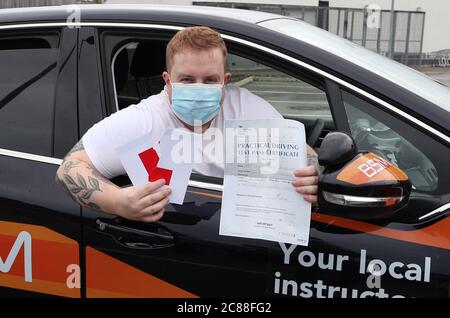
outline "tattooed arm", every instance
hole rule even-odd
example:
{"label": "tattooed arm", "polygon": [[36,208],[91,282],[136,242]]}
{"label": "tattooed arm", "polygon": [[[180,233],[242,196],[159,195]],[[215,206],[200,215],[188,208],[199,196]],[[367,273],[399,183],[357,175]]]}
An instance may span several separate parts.
{"label": "tattooed arm", "polygon": [[152,193],[164,184],[164,179],[138,187],[133,187],[121,188],[117,186],[98,172],[92,163],[83,147],[81,139],[66,156],[63,162],[59,168],[56,175],[56,180],[74,200],[83,206],[92,208],[104,212],[118,215],[128,219],[150,222],[156,221],[162,217],[165,207],[168,203],[167,197],[170,193],[170,189]]}

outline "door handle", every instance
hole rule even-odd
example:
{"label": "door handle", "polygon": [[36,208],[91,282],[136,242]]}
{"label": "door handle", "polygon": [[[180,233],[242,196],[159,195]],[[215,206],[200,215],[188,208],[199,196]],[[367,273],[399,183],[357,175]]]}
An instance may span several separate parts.
{"label": "door handle", "polygon": [[96,221],[97,227],[100,232],[110,236],[118,243],[126,247],[136,249],[157,249],[170,247],[174,245],[174,236],[162,227],[152,223],[153,228],[152,231],[144,230],[135,228],[118,223],[118,219],[108,220],[97,219]]}

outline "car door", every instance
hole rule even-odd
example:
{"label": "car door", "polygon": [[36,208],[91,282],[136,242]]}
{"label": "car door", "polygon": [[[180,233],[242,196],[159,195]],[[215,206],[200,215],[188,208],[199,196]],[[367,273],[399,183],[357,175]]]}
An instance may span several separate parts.
{"label": "car door", "polygon": [[[268,251],[279,247],[278,243],[219,235],[222,180],[206,176],[193,175],[190,181],[184,204],[180,206],[170,205],[161,221],[153,224],[133,222],[90,210],[83,210],[84,231],[86,244],[87,296],[184,296],[273,296],[272,274],[268,280]],[[228,67],[233,73],[233,84],[250,90],[269,101],[282,113],[288,117],[304,122],[310,137],[319,116],[321,125],[311,146],[319,146],[321,134],[334,129],[334,124],[323,79],[307,72],[303,69],[291,69],[291,65],[287,63],[281,67],[280,62],[276,57],[255,58],[257,52],[231,41],[228,45],[230,52]],[[106,113],[111,113],[161,91],[164,84],[160,76],[165,68],[165,45],[174,33],[163,30],[118,29],[99,30],[98,39],[102,61]],[[317,106],[317,112],[308,113],[312,105]],[[130,182],[118,179],[118,183]],[[90,69],[98,68],[92,64]]]}
{"label": "car door", "polygon": [[[86,245],[86,284],[88,297],[107,296],[274,296],[332,298],[346,298],[399,296],[441,296],[445,293],[446,265],[446,234],[436,233],[436,228],[449,228],[441,223],[436,227],[427,227],[417,218],[363,222],[334,216],[328,211],[315,211],[312,215],[309,247],[292,246],[282,243],[223,236],[218,235],[221,197],[221,180],[203,176],[192,176],[183,206],[170,205],[161,221],[150,224],[128,221],[91,210],[83,210],[84,238]],[[303,121],[310,136],[318,118],[323,120],[313,146],[319,148],[322,136],[332,130],[350,131],[351,124],[341,87],[311,66],[269,49],[227,35],[227,45],[231,54],[228,67],[235,66],[235,74],[246,65],[247,70],[237,75],[235,84],[243,85],[270,102],[285,116]],[[162,27],[150,26],[148,30],[125,28],[115,24],[115,29],[92,30],[93,40],[91,47],[100,58],[101,65],[91,65],[91,70],[102,69],[99,90],[98,109],[103,109],[106,115],[148,96],[162,88],[157,76],[162,73],[164,45],[175,32],[166,30]],[[249,74],[267,80],[264,71],[275,75],[268,83],[248,81]],[[433,210],[439,203],[423,200],[421,212]],[[114,180],[122,186],[130,182],[125,178]],[[275,85],[276,77],[281,78],[285,85]],[[443,198],[430,193],[431,199],[438,197],[445,201],[445,189]],[[80,111],[87,111],[87,105],[80,105]],[[445,152],[449,150],[443,145],[437,150]],[[151,57],[138,63],[140,57]],[[89,125],[85,125],[80,132],[86,131]],[[295,86],[287,93],[288,86]],[[445,173],[440,180],[447,180]],[[412,216],[406,209],[405,216]]]}
{"label": "car door", "polygon": [[30,296],[49,295],[81,297],[80,249],[81,235],[80,207],[69,199],[60,186],[55,183],[55,174],[61,159],[78,137],[76,87],[76,63],[77,31],[73,29],[18,27],[11,25],[0,27],[0,125],[0,296]]}
{"label": "car door", "polygon": [[[86,265],[86,297],[185,297],[208,296],[251,296],[264,294],[267,288],[265,279],[267,260],[267,251],[263,244],[250,240],[218,236],[222,181],[196,176],[191,180],[183,205],[169,205],[163,221],[151,223],[134,222],[88,209],[83,209],[83,216]],[[100,78],[103,83],[102,92],[105,100],[85,97],[86,104],[80,99],[80,111],[97,106],[106,109],[107,114],[117,110],[119,105],[135,103],[149,94],[151,86],[160,84],[148,82],[156,68],[145,65],[146,59],[165,53],[161,46],[161,40],[166,41],[173,35],[173,31],[146,32],[136,29],[107,29],[99,30],[84,28],[80,31],[80,41],[92,36],[91,45],[86,40],[80,56],[80,81],[97,76],[91,72],[101,66],[104,75]],[[101,58],[101,65],[83,66],[94,61],[90,50],[98,50],[94,53]],[[115,182],[122,186],[130,185],[128,178],[115,178]],[[89,116],[81,115],[81,123]],[[119,76],[125,76],[130,80],[124,80]],[[89,128],[87,123],[82,130]]]}
{"label": "car door", "polygon": [[[246,88],[270,102],[284,117],[301,121],[305,124],[309,144],[319,151],[322,139],[328,132],[334,130],[347,132],[353,136],[359,151],[370,151],[392,162],[406,172],[413,184],[413,191],[408,205],[393,217],[389,219],[357,220],[346,218],[319,207],[312,214],[310,241],[307,247],[267,242],[265,246],[269,249],[268,295],[308,298],[425,297],[448,297],[449,227],[448,211],[449,205],[448,170],[446,164],[449,149],[447,144],[416,125],[358,92],[300,67],[295,67],[272,56],[265,59],[261,53],[228,42],[231,51],[228,68]],[[319,132],[314,142],[310,138],[318,126]],[[271,62],[276,71],[268,66]]]}

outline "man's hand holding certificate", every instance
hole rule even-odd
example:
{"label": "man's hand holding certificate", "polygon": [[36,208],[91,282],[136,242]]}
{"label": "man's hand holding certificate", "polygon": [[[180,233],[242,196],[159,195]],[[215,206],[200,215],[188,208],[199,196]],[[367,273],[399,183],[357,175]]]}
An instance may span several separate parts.
{"label": "man's hand holding certificate", "polygon": [[220,235],[226,235],[262,239],[308,246],[311,211],[311,204],[304,200],[303,196],[296,191],[292,184],[294,178],[293,171],[299,167],[307,167],[307,155],[304,125],[298,122],[290,120],[275,120],[226,120],[225,125],[227,132],[235,132],[226,134],[225,149],[226,154],[224,184],[220,226]]}

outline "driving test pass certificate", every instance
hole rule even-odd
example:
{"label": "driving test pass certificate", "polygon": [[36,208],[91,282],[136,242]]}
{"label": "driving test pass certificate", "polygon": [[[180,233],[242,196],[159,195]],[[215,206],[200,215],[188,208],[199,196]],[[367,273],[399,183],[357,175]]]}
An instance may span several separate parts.
{"label": "driving test pass certificate", "polygon": [[307,166],[305,131],[303,124],[293,120],[277,119],[268,120],[225,120],[225,164],[222,205],[219,234],[222,235],[261,239],[306,246],[308,245],[311,211],[311,205],[303,199],[302,195],[296,192],[292,184],[294,169]]}

